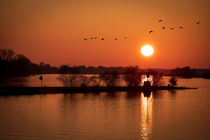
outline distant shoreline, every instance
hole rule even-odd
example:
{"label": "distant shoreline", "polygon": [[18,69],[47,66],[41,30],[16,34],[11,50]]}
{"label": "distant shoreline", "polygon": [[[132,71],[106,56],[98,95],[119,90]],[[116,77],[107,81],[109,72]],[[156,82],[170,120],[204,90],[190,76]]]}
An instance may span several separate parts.
{"label": "distant shoreline", "polygon": [[0,92],[1,90],[0,96],[17,95],[29,95],[38,94],[63,93],[88,93],[92,92],[93,93],[105,92],[109,92],[128,91],[133,91],[146,92],[150,92],[158,90],[179,90],[194,89],[198,89],[196,88],[180,87],[162,86],[152,86],[149,88],[144,87],[140,86],[136,87],[118,86],[112,87],[107,87],[101,86],[103,87],[0,87]]}

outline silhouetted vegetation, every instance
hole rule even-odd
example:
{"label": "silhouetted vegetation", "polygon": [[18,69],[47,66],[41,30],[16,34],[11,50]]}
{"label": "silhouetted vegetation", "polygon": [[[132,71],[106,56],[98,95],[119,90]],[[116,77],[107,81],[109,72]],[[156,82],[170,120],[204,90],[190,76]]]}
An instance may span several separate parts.
{"label": "silhouetted vegetation", "polygon": [[187,78],[191,78],[196,77],[194,78],[199,77],[209,79],[210,79],[210,69],[192,69],[188,66],[189,67],[178,68],[180,67],[171,70],[169,74],[167,74],[165,75],[172,76]]}
{"label": "silhouetted vegetation", "polygon": [[172,76],[169,81],[171,87],[172,86],[173,87],[177,85],[177,78],[174,76]]}
{"label": "silhouetted vegetation", "polygon": [[132,87],[141,85],[140,84],[142,79],[142,75],[139,68],[137,66],[135,67],[130,67],[126,68],[124,73],[123,77],[127,85],[127,86]]}
{"label": "silhouetted vegetation", "polygon": [[100,86],[103,81],[107,87],[112,87],[117,86],[118,83],[120,79],[120,76],[118,72],[116,71],[109,71],[99,74],[99,76],[88,76],[76,73],[74,70],[72,73],[66,74],[60,74],[60,76],[58,78],[63,84],[65,87],[82,86],[80,87],[95,86]]}
{"label": "silhouetted vegetation", "polygon": [[206,79],[210,79],[210,72],[206,72],[208,73],[203,73],[201,76],[201,77]]}
{"label": "silhouetted vegetation", "polygon": [[90,82],[89,83],[90,85],[95,87],[99,87],[101,83],[101,79],[97,76],[91,76],[89,79]]}
{"label": "silhouetted vegetation", "polygon": [[163,74],[161,74],[156,71],[148,71],[146,74],[148,78],[151,74],[152,78],[152,82],[154,86],[159,86],[164,84],[163,80],[162,77],[163,79]]}
{"label": "silhouetted vegetation", "polygon": [[110,87],[117,86],[118,83],[120,78],[119,72],[116,70],[110,70],[112,71],[107,71],[103,73],[102,72],[99,76],[99,79],[101,79],[101,81],[104,81],[106,85],[106,86]]}
{"label": "silhouetted vegetation", "polygon": [[52,67],[48,64],[40,63],[40,65],[33,63],[26,57],[25,56],[20,54],[16,54],[13,50],[7,49],[0,49],[0,77],[12,77],[17,76],[15,77],[23,76],[27,76],[33,74],[50,73],[57,73],[57,69],[56,67]]}
{"label": "silhouetted vegetation", "polygon": [[63,84],[65,87],[69,87],[78,86],[79,82],[81,79],[81,74],[80,76],[78,68],[76,68],[70,69],[67,65],[64,65],[60,66],[59,72],[62,72],[58,78],[58,80],[60,80]]}
{"label": "silhouetted vegetation", "polygon": [[123,67],[106,67],[100,66],[96,67],[90,66],[83,66],[85,65],[79,66],[73,66],[65,65],[61,65],[58,71],[59,74],[63,74],[72,73],[73,70],[74,72],[76,68],[78,70],[80,74],[100,74],[110,71],[116,71],[120,74],[123,74],[125,68]]}
{"label": "silhouetted vegetation", "polygon": [[182,77],[189,78],[197,76],[196,75],[196,71],[191,69],[190,67],[186,67],[180,68],[179,67],[177,68],[172,70],[171,73],[172,76]]}
{"label": "silhouetted vegetation", "polygon": [[[127,73],[131,73],[133,67],[108,67],[99,66],[97,67],[80,65],[82,66],[76,66],[62,65],[58,68],[59,67],[53,67],[48,64],[46,64],[42,62],[39,64],[32,63],[30,59],[29,59],[25,56],[21,54],[16,54],[13,50],[9,49],[0,49],[0,77],[19,77],[32,75],[37,74],[74,74],[75,72],[78,74],[95,74],[104,75],[103,79],[98,80],[94,80],[92,79],[97,79],[96,77],[92,78],[90,83],[94,85],[100,85],[101,82],[107,83],[108,86],[111,86],[116,83],[109,79],[118,79],[118,77],[114,77],[109,73],[113,72],[117,72],[120,75],[125,75],[123,77],[127,84],[130,86],[138,85],[141,82],[134,78],[133,81],[129,78],[135,75],[133,72],[133,74],[129,74]],[[188,78],[195,77],[210,78],[210,70],[208,69],[192,69],[189,67],[178,68],[180,67],[171,70],[167,69],[149,69],[141,70],[141,74],[146,74],[146,72],[153,72],[152,74],[153,78],[153,84],[156,85],[161,85],[162,83],[161,78],[165,75],[170,76],[183,77]],[[125,76],[126,73],[127,76]]]}
{"label": "silhouetted vegetation", "polygon": [[29,65],[31,64],[30,60],[24,56],[19,54],[16,55],[15,52],[9,49],[1,49],[0,52],[0,75],[1,77],[16,76],[26,76],[30,74],[30,69]]}
{"label": "silhouetted vegetation", "polygon": [[81,66],[77,67],[76,66],[72,67],[71,67],[67,65],[61,65],[58,71],[59,74],[71,74],[69,73],[74,74],[81,74]]}

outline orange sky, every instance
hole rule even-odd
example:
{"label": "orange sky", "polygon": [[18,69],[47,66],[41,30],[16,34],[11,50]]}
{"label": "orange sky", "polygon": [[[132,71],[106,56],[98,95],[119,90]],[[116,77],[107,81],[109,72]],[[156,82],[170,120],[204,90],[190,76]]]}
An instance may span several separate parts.
{"label": "orange sky", "polygon": [[[209,26],[210,20],[209,10],[210,4],[210,0],[73,0],[43,0],[10,0],[0,0],[0,48],[10,48],[26,56],[36,63],[43,62],[58,66],[61,64],[102,66],[118,66],[139,65],[140,68],[174,68],[178,66],[190,66],[194,68],[210,68],[209,58],[210,48],[210,30]],[[140,47],[144,44],[151,44],[154,48],[154,55],[150,57],[145,57],[140,54]],[[161,26],[172,27],[184,26],[184,30],[162,30]],[[93,36],[104,37],[105,41],[97,40],[82,40],[86,37],[88,38]],[[202,21],[200,25],[195,24],[198,20]],[[164,22],[158,23],[157,21],[162,18]],[[153,34],[148,33],[149,30],[154,30]],[[124,35],[128,37],[128,40],[123,39]],[[113,39],[117,37],[117,42]]]}

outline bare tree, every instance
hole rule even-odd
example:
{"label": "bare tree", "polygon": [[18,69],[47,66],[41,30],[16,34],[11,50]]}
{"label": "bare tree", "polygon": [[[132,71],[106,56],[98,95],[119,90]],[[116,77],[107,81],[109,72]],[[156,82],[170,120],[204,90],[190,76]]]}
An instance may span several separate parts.
{"label": "bare tree", "polygon": [[140,71],[140,70],[137,66],[135,67],[128,67],[125,71],[123,77],[127,85],[127,86],[131,87],[135,86],[139,86],[141,82],[142,78]]}
{"label": "bare tree", "polygon": [[92,76],[89,78],[90,84],[90,85],[96,87],[96,86],[100,86],[101,82],[101,79],[97,76]]}
{"label": "bare tree", "polygon": [[58,81],[59,80],[63,83],[64,87],[71,87],[73,85],[74,81],[76,78],[76,76],[74,75],[69,74],[71,75],[68,74],[62,74],[58,77]]}
{"label": "bare tree", "polygon": [[106,83],[106,86],[111,87],[116,86],[120,78],[119,72],[116,70],[110,70],[112,71],[107,71],[99,75],[99,78]]}
{"label": "bare tree", "polygon": [[81,87],[85,87],[90,86],[90,82],[91,82],[89,77],[85,76],[86,75],[82,75],[79,77],[80,85]]}
{"label": "bare tree", "polygon": [[81,84],[81,74],[79,74],[79,70],[75,68],[74,69],[68,70],[68,74],[65,73],[60,75],[58,78],[58,80],[60,80],[63,84],[65,87],[66,87],[81,86],[78,84]]}

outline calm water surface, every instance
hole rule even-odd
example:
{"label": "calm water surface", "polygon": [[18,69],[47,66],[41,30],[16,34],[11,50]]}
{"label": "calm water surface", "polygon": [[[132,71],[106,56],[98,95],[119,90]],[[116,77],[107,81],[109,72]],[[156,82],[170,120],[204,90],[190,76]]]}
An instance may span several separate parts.
{"label": "calm water surface", "polygon": [[210,113],[209,109],[210,105],[210,80],[198,79],[179,79],[178,83],[183,86],[198,87],[199,89],[195,90],[161,91],[151,93],[150,97],[146,97],[143,93],[133,93],[121,92],[109,93],[103,92],[96,94],[92,93],[86,94],[81,93],[73,94],[54,94],[25,96],[14,96],[0,97],[0,140],[52,140],[56,139],[67,140],[176,140],[180,139],[187,140],[197,140],[210,139]]}

